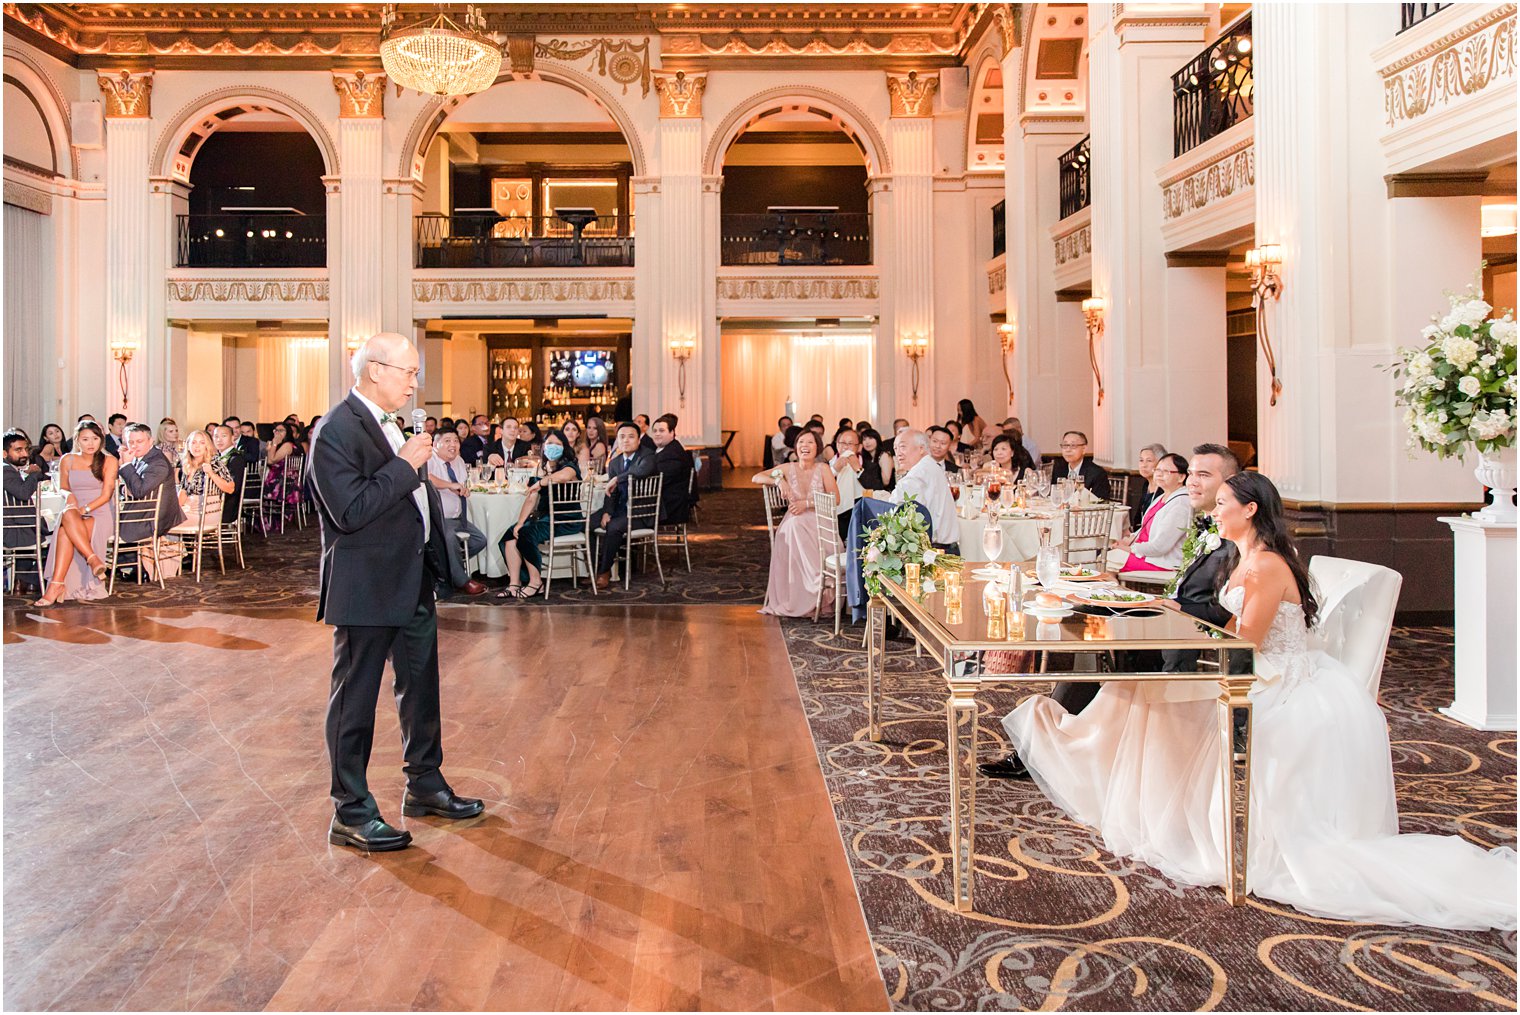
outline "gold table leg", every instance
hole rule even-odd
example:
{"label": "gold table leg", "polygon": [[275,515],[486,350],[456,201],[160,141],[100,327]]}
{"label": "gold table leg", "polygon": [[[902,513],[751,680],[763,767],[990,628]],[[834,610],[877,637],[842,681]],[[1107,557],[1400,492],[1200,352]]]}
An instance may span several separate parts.
{"label": "gold table leg", "polygon": [[951,696],[947,699],[947,750],[949,755],[952,804],[950,838],[956,910],[960,912],[973,912],[973,878],[975,799],[978,717],[973,685],[951,683]]}
{"label": "gold table leg", "polygon": [[885,674],[885,642],[886,608],[880,599],[873,598],[868,603],[867,614],[868,665],[867,670],[867,709],[869,739],[873,742],[881,741],[881,731],[879,718],[880,708],[880,697]]}
{"label": "gold table leg", "polygon": [[1248,697],[1253,677],[1230,675],[1228,671],[1228,651],[1220,651],[1219,709],[1221,726],[1221,759],[1226,797],[1224,813],[1226,854],[1226,896],[1231,905],[1244,905],[1247,891],[1252,721],[1252,707]]}

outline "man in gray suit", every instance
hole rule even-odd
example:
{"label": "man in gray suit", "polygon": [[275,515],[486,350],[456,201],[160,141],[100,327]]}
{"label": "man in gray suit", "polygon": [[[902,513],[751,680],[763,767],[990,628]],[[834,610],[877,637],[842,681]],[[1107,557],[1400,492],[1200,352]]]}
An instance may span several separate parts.
{"label": "man in gray suit", "polygon": [[[30,461],[31,444],[27,434],[17,430],[7,430],[4,435],[4,460],[0,467],[3,472],[3,489],[5,503],[15,505],[32,503],[39,484],[46,474],[40,466]],[[37,574],[38,565],[29,558],[17,563],[18,585],[41,586]],[[28,546],[32,541],[31,531],[6,528],[3,535],[5,547]],[[42,521],[41,534],[45,538],[49,531],[47,523]]]}
{"label": "man in gray suit", "polygon": [[142,422],[127,425],[119,477],[131,497],[140,498],[158,491],[157,527],[151,527],[146,523],[122,523],[119,536],[125,543],[148,539],[155,534],[162,535],[185,520],[177,495],[173,465],[155,444],[152,429]]}

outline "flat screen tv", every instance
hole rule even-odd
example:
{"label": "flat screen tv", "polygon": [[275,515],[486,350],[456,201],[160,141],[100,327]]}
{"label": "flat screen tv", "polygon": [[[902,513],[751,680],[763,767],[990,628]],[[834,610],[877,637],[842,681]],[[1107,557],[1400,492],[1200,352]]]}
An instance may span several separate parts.
{"label": "flat screen tv", "polygon": [[600,389],[615,383],[615,369],[614,352],[610,350],[557,350],[551,352],[549,365],[550,383],[575,389]]}

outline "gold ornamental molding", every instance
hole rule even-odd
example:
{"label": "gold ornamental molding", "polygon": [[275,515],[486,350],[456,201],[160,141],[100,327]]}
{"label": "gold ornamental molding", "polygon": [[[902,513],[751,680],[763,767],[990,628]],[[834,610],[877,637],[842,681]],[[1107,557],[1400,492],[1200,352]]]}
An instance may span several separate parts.
{"label": "gold ornamental molding", "polygon": [[1059,266],[1092,255],[1092,234],[1090,221],[1069,233],[1054,238],[1055,264]]}
{"label": "gold ornamental molding", "polygon": [[473,279],[426,279],[413,281],[413,299],[419,303],[566,303],[629,302],[635,299],[634,279],[628,277],[614,278],[601,277],[585,278],[559,277],[521,280]]}
{"label": "gold ornamental molding", "polygon": [[1007,275],[1006,261],[988,269],[988,287],[989,295],[994,295],[1006,291]]}
{"label": "gold ornamental molding", "polygon": [[177,278],[167,280],[167,294],[169,302],[242,303],[270,303],[323,302],[329,299],[329,283],[327,279],[304,278],[288,279]]}
{"label": "gold ornamental molding", "polygon": [[905,75],[887,74],[887,87],[891,101],[890,116],[900,118],[924,118],[933,116],[933,95],[938,85],[938,75],[921,76],[918,71],[910,71]]}
{"label": "gold ornamental molding", "polygon": [[1497,88],[1513,89],[1516,65],[1516,3],[1506,3],[1490,8],[1460,27],[1379,69],[1384,83],[1387,126],[1393,129],[1466,97]]}
{"label": "gold ornamental molding", "polygon": [[702,115],[701,100],[707,77],[706,73],[691,73],[682,70],[674,72],[654,71],[654,86],[660,97],[660,118],[689,118],[700,119]]}
{"label": "gold ornamental molding", "polygon": [[650,40],[596,38],[589,40],[571,42],[555,39],[534,43],[534,58],[551,59],[566,64],[591,57],[589,62],[600,76],[607,77],[622,86],[622,94],[626,95],[631,84],[640,83],[642,97],[647,97],[651,89]]}
{"label": "gold ornamental molding", "polygon": [[1001,55],[1006,58],[1014,49],[1018,48],[1018,22],[1011,4],[1004,2],[999,2],[992,5],[992,14],[1001,42]]}
{"label": "gold ornamental molding", "polygon": [[1248,137],[1224,150],[1208,163],[1184,175],[1162,182],[1164,219],[1173,220],[1234,195],[1254,185],[1255,179],[1254,137]]}
{"label": "gold ornamental molding", "polygon": [[102,73],[98,77],[99,88],[105,99],[104,117],[116,119],[149,119],[151,114],[152,71],[134,75],[131,71],[124,70],[112,77]]}
{"label": "gold ornamental molding", "polygon": [[382,73],[368,75],[361,69],[350,74],[334,73],[333,78],[334,87],[339,97],[339,118],[383,118],[386,75]]}
{"label": "gold ornamental molding", "polygon": [[873,276],[749,277],[720,277],[717,282],[717,295],[720,300],[745,301],[788,301],[821,300],[829,301],[874,300],[879,298],[879,280]]}

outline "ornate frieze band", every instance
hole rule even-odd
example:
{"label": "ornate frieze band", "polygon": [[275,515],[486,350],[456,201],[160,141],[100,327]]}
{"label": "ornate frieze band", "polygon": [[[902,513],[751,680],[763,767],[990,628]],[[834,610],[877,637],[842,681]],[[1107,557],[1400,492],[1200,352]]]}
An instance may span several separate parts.
{"label": "ornate frieze band", "polygon": [[1057,266],[1092,255],[1092,235],[1090,222],[1071,232],[1055,238],[1054,243],[1055,262]]}
{"label": "ornate frieze band", "polygon": [[152,71],[136,75],[124,70],[115,75],[100,74],[98,78],[99,88],[105,100],[104,114],[107,118],[128,119],[148,119],[151,115]]}
{"label": "ornate frieze band", "polygon": [[1457,29],[1380,69],[1384,84],[1387,127],[1396,128],[1457,100],[1496,88],[1514,89],[1516,63],[1516,3],[1506,3],[1490,8]]}
{"label": "ornate frieze band", "polygon": [[707,75],[703,73],[689,73],[685,71],[667,72],[655,72],[654,86],[660,97],[660,117],[665,118],[702,118],[701,98],[706,84]]}
{"label": "ornate frieze band", "polygon": [[386,75],[382,74],[367,75],[362,69],[351,74],[335,73],[332,81],[339,98],[339,114],[341,118],[382,118],[384,114],[384,94]]}
{"label": "ornate frieze band", "polygon": [[302,278],[298,279],[169,279],[167,283],[169,302],[203,302],[218,303],[241,302],[275,303],[280,302],[323,302],[329,299],[329,283],[327,279]]}
{"label": "ornate frieze band", "polygon": [[873,300],[879,298],[879,283],[876,277],[727,277],[718,279],[717,294],[720,300],[752,301],[851,300]]}
{"label": "ornate frieze band", "polygon": [[1214,160],[1182,177],[1163,183],[1163,212],[1165,220],[1173,220],[1254,186],[1255,178],[1255,162],[1254,139],[1248,139],[1221,154]]}
{"label": "ornate frieze band", "polygon": [[50,215],[52,210],[52,194],[33,188],[7,178],[3,183],[3,203],[44,215]]}
{"label": "ornate frieze band", "polygon": [[476,279],[427,279],[414,281],[413,293],[414,301],[424,303],[563,303],[628,302],[634,299],[635,288],[633,278],[567,278],[516,280]]}

